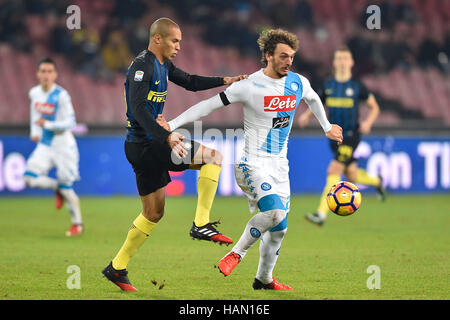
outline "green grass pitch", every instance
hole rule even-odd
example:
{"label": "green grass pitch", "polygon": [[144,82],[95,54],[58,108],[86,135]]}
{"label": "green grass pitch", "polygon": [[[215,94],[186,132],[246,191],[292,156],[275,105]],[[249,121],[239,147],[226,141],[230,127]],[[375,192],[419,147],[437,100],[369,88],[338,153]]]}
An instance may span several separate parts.
{"label": "green grass pitch", "polygon": [[[168,198],[164,217],[146,242],[131,261],[128,267],[130,280],[139,292],[125,293],[101,276],[101,271],[112,259],[124,241],[129,226],[140,211],[140,202],[137,197],[81,198],[86,233],[77,238],[67,238],[64,234],[69,225],[67,209],[57,211],[53,206],[53,198],[0,198],[0,300],[15,299],[85,299],[217,300],[241,299],[245,300],[300,299],[450,299],[450,202],[447,194],[429,196],[391,196],[382,204],[374,197],[364,195],[361,208],[352,216],[342,217],[331,214],[323,227],[314,226],[304,219],[304,214],[317,207],[318,196],[292,196],[288,227],[274,274],[278,280],[295,288],[291,292],[254,291],[251,286],[257,269],[259,242],[254,246],[229,277],[224,278],[217,269],[217,262],[232,248],[207,242],[191,240],[188,234],[193,218],[197,198]],[[216,198],[211,219],[221,218],[220,231],[237,241],[250,217],[246,198]],[[67,280],[72,274],[66,272],[70,265],[79,266],[81,289],[68,289]],[[380,289],[368,289],[367,281],[373,274],[366,271],[372,264],[379,267]]]}

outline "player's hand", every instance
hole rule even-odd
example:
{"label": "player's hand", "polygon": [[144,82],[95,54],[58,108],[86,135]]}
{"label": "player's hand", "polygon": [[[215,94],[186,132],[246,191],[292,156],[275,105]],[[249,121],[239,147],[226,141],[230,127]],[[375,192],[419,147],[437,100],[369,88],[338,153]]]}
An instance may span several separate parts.
{"label": "player's hand", "polygon": [[161,126],[168,131],[170,131],[170,128],[167,122],[162,114],[159,114],[156,119],[156,122]]}
{"label": "player's hand", "polygon": [[44,127],[44,125],[47,120],[43,118],[41,118],[37,120],[36,119],[35,124],[41,127]]}
{"label": "player's hand", "polygon": [[366,122],[362,122],[360,126],[359,131],[363,134],[369,134],[371,130],[372,125],[369,123],[365,121]]}
{"label": "player's hand", "polygon": [[342,143],[343,139],[342,129],[340,126],[333,124],[332,123],[332,128],[327,132],[326,133],[327,138],[331,139],[332,140],[337,141],[338,146],[339,145]]}
{"label": "player's hand", "polygon": [[185,157],[188,153],[183,142],[184,138],[184,136],[176,132],[172,132],[167,138],[167,142],[174,153],[177,157],[177,158],[181,158]]}
{"label": "player's hand", "polygon": [[31,140],[36,143],[39,143],[40,139],[40,137],[38,136],[31,136]]}
{"label": "player's hand", "polygon": [[307,126],[309,122],[309,117],[305,112],[303,113],[302,113],[298,120],[298,123],[301,128],[303,128]]}
{"label": "player's hand", "polygon": [[224,85],[229,85],[235,82],[249,78],[248,77],[248,75],[237,75],[239,76],[231,77],[224,77]]}

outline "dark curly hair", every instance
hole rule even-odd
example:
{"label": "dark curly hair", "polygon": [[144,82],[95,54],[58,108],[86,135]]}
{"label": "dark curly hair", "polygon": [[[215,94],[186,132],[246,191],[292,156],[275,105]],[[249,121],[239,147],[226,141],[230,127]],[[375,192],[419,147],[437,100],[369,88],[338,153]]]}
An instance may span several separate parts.
{"label": "dark curly hair", "polygon": [[269,52],[269,55],[273,55],[276,47],[278,43],[286,44],[286,45],[290,46],[293,50],[297,51],[299,42],[296,35],[287,31],[280,29],[268,29],[270,30],[263,31],[260,35],[257,41],[258,45],[262,54],[261,62],[265,65],[267,65],[267,60],[264,55]]}

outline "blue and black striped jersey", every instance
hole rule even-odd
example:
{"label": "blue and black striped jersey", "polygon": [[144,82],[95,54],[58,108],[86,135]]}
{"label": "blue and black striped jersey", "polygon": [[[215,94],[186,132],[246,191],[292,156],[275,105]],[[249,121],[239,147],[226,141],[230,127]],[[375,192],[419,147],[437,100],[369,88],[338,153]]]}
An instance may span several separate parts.
{"label": "blue and black striped jersey", "polygon": [[153,140],[164,142],[170,133],[160,126],[155,120],[163,111],[167,95],[168,82],[169,80],[191,91],[204,90],[224,85],[222,77],[206,77],[195,75],[191,75],[174,66],[172,62],[168,60],[161,64],[152,52],[148,50],[144,50],[135,59],[130,66],[126,74],[125,89],[126,114],[127,118],[127,135],[126,140],[130,142],[143,142]]}
{"label": "blue and black striped jersey", "polygon": [[324,104],[328,107],[328,115],[329,121],[342,127],[344,136],[351,136],[359,130],[359,111],[358,107],[360,102],[365,102],[369,97],[370,93],[365,85],[360,81],[352,79],[345,82],[339,82],[333,77],[332,77],[325,81],[322,89],[318,91]]}

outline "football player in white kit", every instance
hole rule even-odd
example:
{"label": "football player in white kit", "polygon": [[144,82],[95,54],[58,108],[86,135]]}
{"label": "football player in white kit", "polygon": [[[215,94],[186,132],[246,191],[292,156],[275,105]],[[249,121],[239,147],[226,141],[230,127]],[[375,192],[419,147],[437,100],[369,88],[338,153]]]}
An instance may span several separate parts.
{"label": "football player in white kit", "polygon": [[[27,186],[32,188],[51,189],[55,191],[56,198],[55,205],[57,209],[61,209],[65,201],[71,216],[71,228],[66,232],[67,236],[81,235],[83,228],[79,199],[73,189],[73,183],[80,178],[78,169],[79,155],[76,141],[71,131],[75,124],[75,116],[70,96],[67,91],[55,83],[57,77],[56,64],[52,59],[47,58],[39,61],[37,76],[40,84],[30,89],[29,94],[30,102],[30,137],[37,145],[27,161],[24,179]],[[57,179],[49,177],[48,172],[55,166]]]}
{"label": "football player in white kit", "polygon": [[290,194],[289,169],[287,155],[287,142],[295,112],[303,98],[318,120],[327,137],[340,143],[342,142],[342,129],[338,126],[329,123],[319,96],[315,92],[306,78],[296,73],[289,71],[298,46],[297,36],[280,29],[264,32],[258,40],[262,55],[262,61],[267,67],[252,74],[247,79],[233,84],[220,94],[196,104],[168,123],[160,119],[160,123],[170,131],[206,115],[219,108],[230,104],[239,103],[243,104],[244,120],[244,136],[245,140],[244,155],[240,161],[234,165],[236,181],[248,198],[251,212],[259,210],[249,221],[240,239],[228,254],[220,260],[218,268],[227,277],[244,257],[251,246],[260,238],[260,260],[256,276],[253,283],[253,289],[292,290],[290,286],[282,284],[272,277],[272,272],[277,260],[281,243],[286,233]]}

